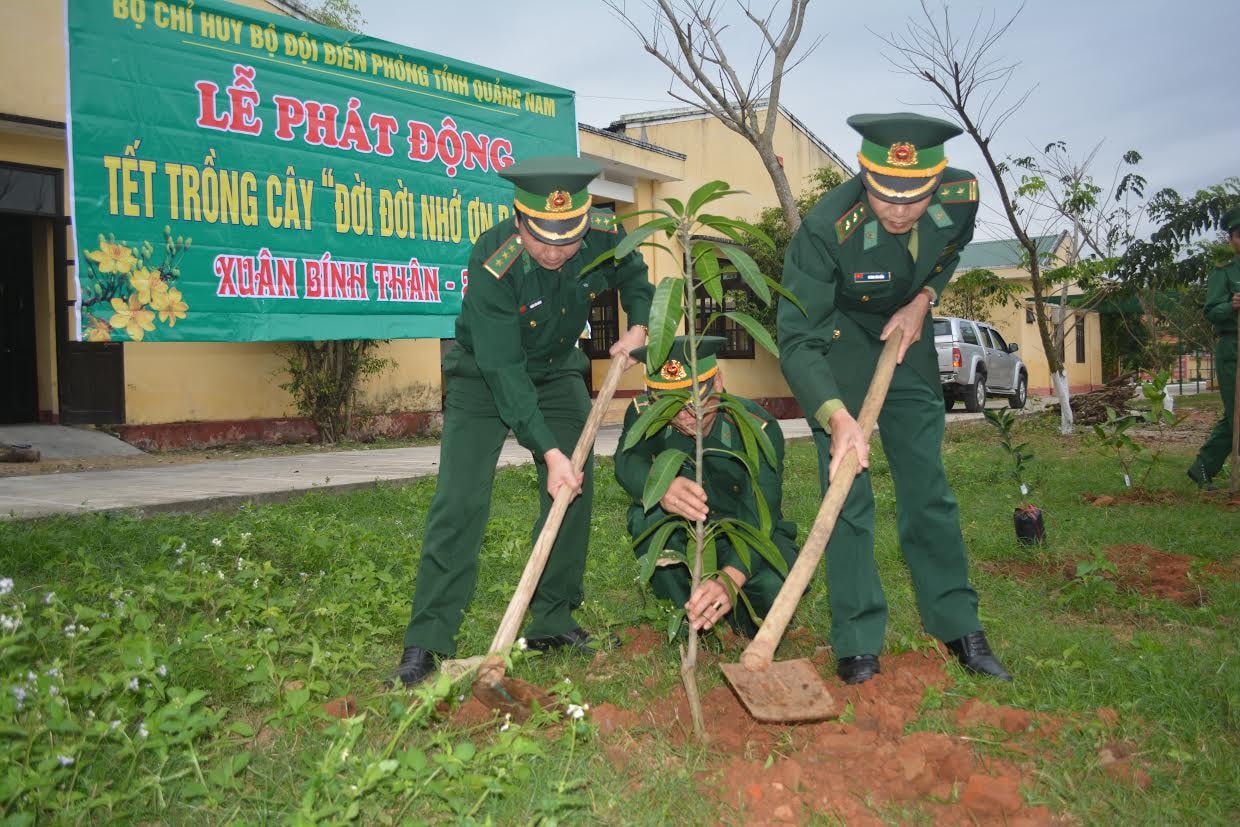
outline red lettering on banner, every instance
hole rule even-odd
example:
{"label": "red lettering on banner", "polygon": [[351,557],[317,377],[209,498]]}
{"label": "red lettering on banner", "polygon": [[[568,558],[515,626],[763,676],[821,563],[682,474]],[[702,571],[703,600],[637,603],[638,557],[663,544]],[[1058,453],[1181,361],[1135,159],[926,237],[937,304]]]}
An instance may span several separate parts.
{"label": "red lettering on banner", "polygon": [[297,298],[295,280],[296,260],[291,258],[274,258],[267,248],[262,248],[256,257],[231,254],[222,254],[215,257],[213,270],[219,280],[216,296],[223,297],[280,298]]}
{"label": "red lettering on banner", "polygon": [[364,301],[369,299],[366,277],[367,262],[336,261],[332,259],[330,252],[325,252],[319,259],[302,259],[305,278],[305,298],[320,300],[353,300]]}
{"label": "red lettering on banner", "polygon": [[256,109],[261,99],[254,86],[255,68],[239,64],[234,64],[234,82],[226,89],[229,105],[227,113],[219,114],[216,108],[216,98],[220,87],[211,81],[199,80],[194,85],[199,94],[199,113],[195,123],[202,128],[253,135],[261,134],[263,120],[256,115]]}
{"label": "red lettering on banner", "polygon": [[372,278],[377,287],[377,300],[395,302],[440,303],[439,268],[422,266],[417,258],[411,258],[407,264],[374,263]]}

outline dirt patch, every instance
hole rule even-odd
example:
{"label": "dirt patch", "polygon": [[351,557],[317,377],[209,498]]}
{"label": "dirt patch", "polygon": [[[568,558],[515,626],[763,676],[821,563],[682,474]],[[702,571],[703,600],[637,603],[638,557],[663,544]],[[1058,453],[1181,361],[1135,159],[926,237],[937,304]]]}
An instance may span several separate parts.
{"label": "dirt patch", "polygon": [[[726,685],[713,688],[702,697],[711,755],[697,780],[729,808],[738,824],[802,824],[825,816],[852,825],[886,824],[893,809],[936,824],[998,823],[1032,825],[1054,824],[1057,820],[1047,808],[1027,806],[1019,788],[1032,782],[1031,748],[1062,725],[1049,716],[972,701],[961,707],[959,732],[906,732],[907,725],[918,717],[928,690],[944,691],[953,684],[941,652],[937,650],[883,657],[883,674],[860,686],[845,686],[825,669],[828,688],[848,712],[844,720],[796,726],[762,725],[751,719]],[[613,729],[603,736],[604,752],[617,770],[630,770],[634,734],[651,729],[677,745],[692,739],[690,718],[683,690],[678,688],[634,714],[602,705],[592,713],[603,732],[604,721]],[[973,744],[983,741],[1005,751],[1005,758],[978,755]]]}
{"label": "dirt patch", "polygon": [[[1207,596],[1200,581],[1201,574],[1234,578],[1236,566],[1212,562],[1202,565],[1199,558],[1161,551],[1144,545],[1128,544],[1108,547],[1103,550],[1104,557],[1116,566],[1117,572],[1097,572],[1125,590],[1190,606],[1200,606],[1206,602]],[[1076,564],[1081,558],[1074,558],[1065,563],[987,562],[979,564],[984,570],[1022,579],[1049,577],[1067,582],[1076,577]]]}

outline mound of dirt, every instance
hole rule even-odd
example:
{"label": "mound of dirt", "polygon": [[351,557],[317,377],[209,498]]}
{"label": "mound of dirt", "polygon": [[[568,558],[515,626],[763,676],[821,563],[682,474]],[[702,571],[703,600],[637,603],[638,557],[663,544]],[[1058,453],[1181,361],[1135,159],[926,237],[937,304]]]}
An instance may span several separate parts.
{"label": "mound of dirt", "polygon": [[[1125,544],[1108,547],[1103,550],[1104,557],[1116,566],[1117,573],[1100,572],[1101,576],[1111,580],[1125,590],[1190,606],[1201,606],[1208,600],[1203,585],[1195,574],[1193,569],[1200,565],[1199,558],[1166,552],[1139,544]],[[1038,576],[1061,577],[1065,583],[1075,577],[1078,559],[1071,559],[1067,563],[987,562],[979,564],[985,570],[1022,579]],[[1200,569],[1203,573],[1211,576],[1234,577],[1236,566],[1210,562]]]}
{"label": "mound of dirt", "polygon": [[[738,821],[747,825],[798,824],[827,816],[851,825],[885,824],[894,809],[940,824],[1003,823],[1013,825],[1044,825],[1057,823],[1048,808],[1027,806],[1019,790],[1032,780],[1032,744],[1058,731],[1059,724],[1047,716],[970,701],[957,714],[961,733],[905,732],[906,725],[916,719],[928,689],[947,690],[952,684],[939,651],[884,657],[882,675],[858,687],[845,686],[832,676],[825,679],[840,703],[851,707],[850,720],[792,726],[762,725],[751,719],[728,687],[719,686],[704,694],[703,708],[712,756],[697,779],[734,812]],[[601,731],[610,725],[612,736],[604,736],[605,752],[618,771],[637,770],[631,759],[642,729],[652,729],[660,736],[682,744],[693,737],[684,691],[679,688],[670,696],[654,701],[637,715],[603,705],[593,713]],[[984,726],[984,741],[1004,747],[1013,759],[978,756],[972,746],[973,739],[964,732]],[[618,711],[627,723],[615,727]]]}

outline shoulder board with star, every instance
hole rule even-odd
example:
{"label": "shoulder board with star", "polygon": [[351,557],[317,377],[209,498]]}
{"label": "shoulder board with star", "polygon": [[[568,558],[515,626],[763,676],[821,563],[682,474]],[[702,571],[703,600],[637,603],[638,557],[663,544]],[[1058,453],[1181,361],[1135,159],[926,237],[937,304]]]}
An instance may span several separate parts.
{"label": "shoulder board with star", "polygon": [[519,258],[522,252],[522,247],[518,234],[514,233],[484,262],[484,266],[496,279],[501,279]]}
{"label": "shoulder board with star", "polygon": [[843,244],[863,223],[867,215],[867,210],[863,203],[857,202],[835,222],[835,229],[838,243]]}
{"label": "shoulder board with star", "polygon": [[614,213],[606,210],[596,209],[590,209],[590,229],[613,234],[617,234],[617,226]]}
{"label": "shoulder board with star", "polygon": [[941,183],[937,190],[938,202],[945,204],[951,204],[972,203],[978,201],[978,190],[976,177]]}

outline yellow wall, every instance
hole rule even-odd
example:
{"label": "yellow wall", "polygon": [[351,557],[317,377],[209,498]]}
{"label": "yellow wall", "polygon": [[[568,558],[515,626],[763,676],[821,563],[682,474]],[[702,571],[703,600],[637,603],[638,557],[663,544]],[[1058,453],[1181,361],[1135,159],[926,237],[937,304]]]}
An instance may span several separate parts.
{"label": "yellow wall", "polygon": [[[287,380],[281,343],[127,343],[124,348],[126,419],[128,424],[146,424],[297,416],[290,396],[278,386]],[[440,406],[439,340],[396,340],[376,351],[377,357],[390,359],[394,363],[364,383],[358,400],[361,407],[375,412],[438,411]]]}
{"label": "yellow wall", "polygon": [[[1030,392],[1041,395],[1050,394],[1052,390],[1046,357],[1036,323],[1026,323],[1026,306],[1022,301],[1019,306],[1000,308],[989,314],[995,327],[1009,343],[1019,343],[1019,354],[1028,371]],[[1064,363],[1069,386],[1075,390],[1103,384],[1102,373],[1100,316],[1095,312],[1085,312],[1085,363],[1076,362],[1076,339],[1075,324],[1077,311],[1070,309],[1065,318]],[[1023,297],[1032,295],[1031,283],[1027,273],[1017,268],[995,270],[997,275],[1020,284]],[[1056,312],[1055,306],[1047,305],[1048,314]],[[1069,294],[1078,294],[1080,290],[1072,289]]]}

